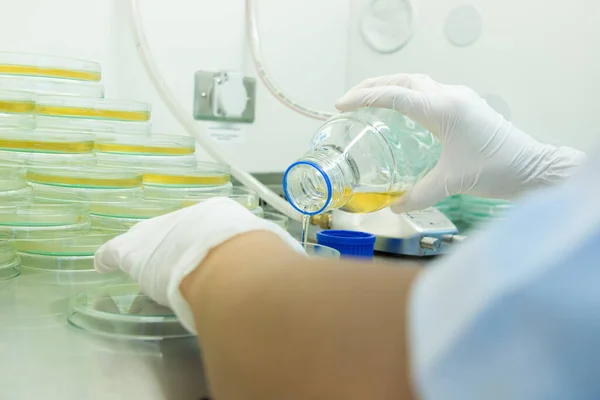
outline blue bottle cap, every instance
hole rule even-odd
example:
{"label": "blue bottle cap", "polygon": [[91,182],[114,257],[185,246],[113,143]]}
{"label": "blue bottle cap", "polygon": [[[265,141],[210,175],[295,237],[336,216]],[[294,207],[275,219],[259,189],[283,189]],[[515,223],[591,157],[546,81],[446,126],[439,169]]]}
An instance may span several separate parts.
{"label": "blue bottle cap", "polygon": [[317,233],[317,242],[319,244],[333,248],[339,251],[342,257],[359,258],[372,258],[374,254],[374,247],[376,239],[375,235],[365,232],[341,230],[326,230]]}

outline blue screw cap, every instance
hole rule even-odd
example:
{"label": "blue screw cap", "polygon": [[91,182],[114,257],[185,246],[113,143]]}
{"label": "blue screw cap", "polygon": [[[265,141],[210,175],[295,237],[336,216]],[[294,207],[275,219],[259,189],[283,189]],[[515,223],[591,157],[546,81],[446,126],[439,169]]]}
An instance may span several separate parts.
{"label": "blue screw cap", "polygon": [[373,258],[374,252],[374,247],[376,239],[375,235],[365,232],[341,230],[326,230],[317,233],[317,242],[322,245],[333,248],[339,251],[342,257],[355,258]]}

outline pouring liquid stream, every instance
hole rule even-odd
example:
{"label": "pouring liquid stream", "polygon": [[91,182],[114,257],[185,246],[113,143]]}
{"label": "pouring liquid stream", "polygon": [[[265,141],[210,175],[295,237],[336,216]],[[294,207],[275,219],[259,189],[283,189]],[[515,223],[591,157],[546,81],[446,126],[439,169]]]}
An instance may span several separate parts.
{"label": "pouring liquid stream", "polygon": [[310,220],[311,216],[309,215],[303,215],[302,220],[302,227],[301,242],[304,249],[306,249],[306,245],[308,240],[308,231],[310,223]]}

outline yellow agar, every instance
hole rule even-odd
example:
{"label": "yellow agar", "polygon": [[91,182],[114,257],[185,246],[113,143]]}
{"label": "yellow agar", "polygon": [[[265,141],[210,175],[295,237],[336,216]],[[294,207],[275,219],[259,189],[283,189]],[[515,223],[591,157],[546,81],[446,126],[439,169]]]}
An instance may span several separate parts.
{"label": "yellow agar", "polygon": [[72,79],[90,81],[100,81],[101,77],[100,72],[94,72],[70,70],[65,69],[41,67],[22,65],[12,65],[2,64],[0,67],[0,74],[27,75],[34,76],[51,77]]}
{"label": "yellow agar", "polygon": [[354,192],[349,199],[340,209],[352,213],[368,213],[378,211],[386,207],[400,199],[406,192],[402,191],[403,192]]}
{"label": "yellow agar", "polygon": [[37,114],[43,115],[56,116],[81,117],[86,118],[111,119],[130,121],[148,121],[150,118],[150,111],[130,111],[102,109],[75,107],[57,106],[37,105],[35,109]]}
{"label": "yellow agar", "polygon": [[33,113],[35,109],[35,103],[31,101],[0,101],[0,112],[7,113]]}
{"label": "yellow agar", "polygon": [[189,176],[183,175],[179,176],[175,175],[167,175],[156,173],[144,173],[143,178],[144,183],[172,185],[213,185],[213,186],[226,184],[230,182],[230,175],[210,176]]}
{"label": "yellow agar", "polygon": [[0,137],[0,148],[5,149],[14,149],[34,151],[42,151],[66,153],[92,153],[94,145],[93,141],[79,142],[43,142],[27,140],[21,140],[1,139]]}
{"label": "yellow agar", "polygon": [[116,144],[112,143],[96,143],[94,147],[96,151],[103,152],[132,153],[156,154],[171,155],[185,155],[192,154],[196,151],[194,147],[159,147],[139,145]]}
{"label": "yellow agar", "polygon": [[26,180],[37,183],[41,183],[53,185],[71,185],[99,187],[111,187],[128,188],[141,186],[142,180],[142,176],[137,176],[125,178],[112,178],[108,179],[104,178],[93,178],[82,176],[77,177],[69,176],[64,176],[50,175],[42,173],[38,173],[33,171],[26,171]]}

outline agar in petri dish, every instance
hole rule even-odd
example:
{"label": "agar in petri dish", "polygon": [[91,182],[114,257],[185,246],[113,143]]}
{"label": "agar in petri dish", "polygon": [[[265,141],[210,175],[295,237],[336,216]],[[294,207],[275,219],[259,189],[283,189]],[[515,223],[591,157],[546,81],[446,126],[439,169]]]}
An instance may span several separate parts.
{"label": "agar in petri dish", "polygon": [[170,309],[158,304],[147,296],[141,293],[138,285],[134,284],[119,285],[96,288],[75,295],[70,301],[67,319],[70,325],[83,331],[96,335],[112,338],[138,340],[157,340],[185,338],[195,336],[185,329]]}
{"label": "agar in petri dish", "polygon": [[99,167],[87,168],[37,169],[33,167],[28,169],[25,176],[26,180],[31,183],[56,186],[62,186],[82,188],[97,188],[116,189],[133,188],[140,187],[142,183],[142,175],[138,173],[129,171],[122,171]]}
{"label": "agar in petri dish", "polygon": [[93,150],[94,139],[93,135],[81,133],[63,132],[24,131],[19,130],[0,130],[0,149],[6,151],[42,153],[69,153],[73,154],[84,153],[91,153]]}
{"label": "agar in petri dish", "polygon": [[195,153],[195,139],[189,136],[163,135],[153,135],[148,136],[117,134],[98,134],[95,139],[95,152],[127,154],[152,155],[162,155],[166,156],[187,155]]}
{"label": "agar in petri dish", "polygon": [[150,117],[151,106],[147,103],[113,99],[83,98],[72,96],[38,95],[35,109],[36,115],[79,118],[106,119],[128,121],[148,121]]}
{"label": "agar in petri dish", "polygon": [[101,77],[101,68],[100,64],[92,61],[70,58],[47,55],[11,52],[0,52],[0,74],[7,75],[17,75],[30,76],[49,77],[67,79],[91,81],[100,81]]}
{"label": "agar in petri dish", "polygon": [[145,186],[193,187],[220,186],[230,183],[230,168],[226,165],[215,163],[201,162],[195,169],[187,168],[146,168],[142,170],[143,174],[143,182]]}

